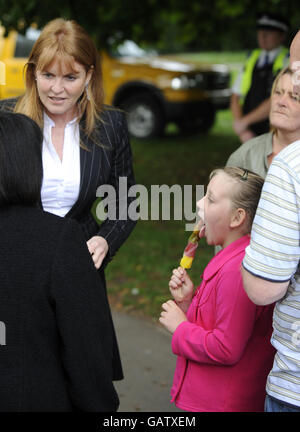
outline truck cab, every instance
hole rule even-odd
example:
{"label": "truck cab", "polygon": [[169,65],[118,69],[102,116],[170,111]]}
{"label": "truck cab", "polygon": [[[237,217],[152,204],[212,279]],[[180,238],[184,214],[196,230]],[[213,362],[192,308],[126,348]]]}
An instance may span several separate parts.
{"label": "truck cab", "polygon": [[[216,111],[228,107],[230,96],[230,75],[229,68],[225,65],[183,61],[177,56],[161,56],[154,52],[147,52],[138,46],[132,41],[124,41],[114,52],[102,51],[101,56],[105,103],[121,108],[127,113],[128,128],[131,136],[142,139],[161,135],[167,123],[172,122],[176,123],[181,130],[189,132],[207,132],[214,123]],[[25,88],[24,75],[24,67],[39,32],[28,33],[24,36],[15,31],[10,31],[8,35],[4,37],[4,28],[0,26],[0,82],[3,77],[0,89],[0,99],[16,97],[22,94]]]}

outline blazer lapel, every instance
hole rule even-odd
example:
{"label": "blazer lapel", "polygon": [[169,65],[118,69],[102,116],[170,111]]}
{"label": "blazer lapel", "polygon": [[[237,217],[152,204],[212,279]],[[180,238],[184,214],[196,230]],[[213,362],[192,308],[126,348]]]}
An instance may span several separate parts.
{"label": "blazer lapel", "polygon": [[[86,196],[91,186],[91,181],[93,177],[94,162],[95,152],[94,144],[87,138],[84,132],[84,120],[79,123],[80,131],[80,140],[83,144],[88,150],[80,147],[80,183],[79,194],[77,199],[73,206],[66,215],[66,217],[72,217],[77,214],[81,212],[81,207],[85,205],[86,200]],[[97,193],[95,189],[95,194]],[[100,161],[97,162],[100,163]],[[96,194],[95,198],[96,199]]]}

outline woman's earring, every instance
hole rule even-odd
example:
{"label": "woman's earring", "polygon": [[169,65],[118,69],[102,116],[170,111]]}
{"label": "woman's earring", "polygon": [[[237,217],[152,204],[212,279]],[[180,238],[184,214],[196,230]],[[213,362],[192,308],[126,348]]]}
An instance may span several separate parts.
{"label": "woman's earring", "polygon": [[88,83],[86,83],[85,86],[87,100],[90,100],[88,87]]}

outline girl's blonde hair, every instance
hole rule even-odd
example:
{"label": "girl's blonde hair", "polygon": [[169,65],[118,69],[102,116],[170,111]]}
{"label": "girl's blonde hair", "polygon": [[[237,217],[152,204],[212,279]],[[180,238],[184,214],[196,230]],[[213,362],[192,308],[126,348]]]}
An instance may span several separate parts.
{"label": "girl's blonde hair", "polygon": [[103,96],[102,74],[99,54],[94,43],[90,37],[82,27],[74,21],[66,20],[59,18],[51,21],[46,25],[34,45],[30,54],[29,59],[25,67],[25,74],[26,90],[24,94],[18,101],[15,108],[15,112],[23,113],[33,119],[43,129],[43,106],[39,98],[36,83],[36,71],[39,70],[43,71],[55,59],[66,63],[73,69],[74,61],[78,62],[85,68],[86,72],[92,69],[92,75],[86,90],[82,95],[78,102],[78,106],[80,115],[85,117],[85,133],[90,137],[95,127],[95,122],[100,116],[101,111],[103,107]]}
{"label": "girl's blonde hair", "polygon": [[234,209],[243,208],[246,213],[246,233],[250,233],[253,221],[259,201],[264,180],[261,176],[249,170],[237,167],[225,167],[223,168],[215,169],[210,175],[209,179],[211,180],[216,174],[224,173],[236,182],[236,187],[232,188],[231,195],[232,204]]}

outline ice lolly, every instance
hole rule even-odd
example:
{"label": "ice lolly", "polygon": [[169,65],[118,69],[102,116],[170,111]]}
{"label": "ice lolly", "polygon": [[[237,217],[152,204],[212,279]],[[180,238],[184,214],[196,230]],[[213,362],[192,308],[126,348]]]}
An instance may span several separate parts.
{"label": "ice lolly", "polygon": [[190,236],[186,247],[184,250],[183,257],[182,257],[180,262],[180,266],[186,269],[190,269],[192,265],[193,260],[195,256],[198,245],[199,240],[200,240],[199,236],[199,232],[200,232],[199,228],[197,227]]}

